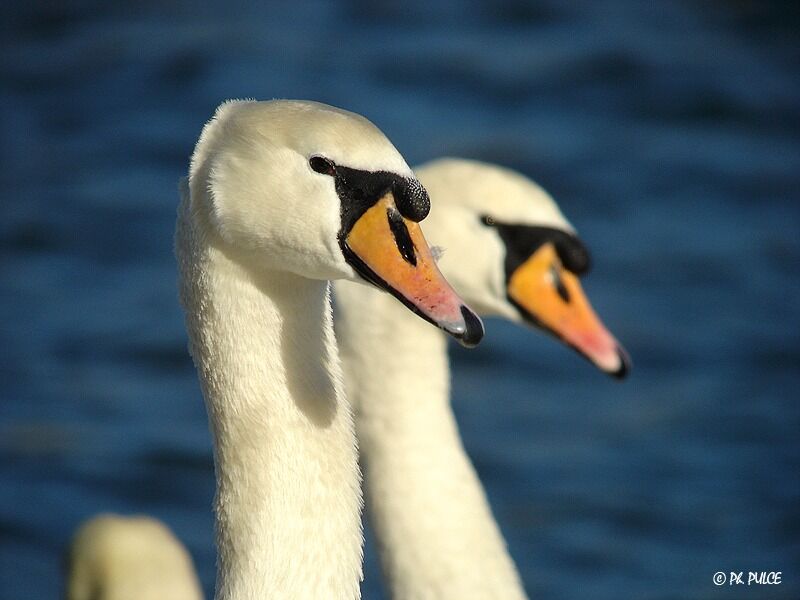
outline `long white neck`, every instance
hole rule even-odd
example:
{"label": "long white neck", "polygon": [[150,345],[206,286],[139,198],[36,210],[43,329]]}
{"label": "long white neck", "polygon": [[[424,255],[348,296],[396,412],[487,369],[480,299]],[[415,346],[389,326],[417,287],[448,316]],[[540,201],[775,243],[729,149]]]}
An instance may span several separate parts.
{"label": "long white neck", "polygon": [[405,310],[390,295],[350,283],[336,282],[337,330],[349,399],[355,410],[369,517],[377,538],[383,572],[393,600],[448,599],[522,599],[526,597],[518,574],[495,521],[479,479],[463,447],[449,401],[449,371],[445,335]]}
{"label": "long white neck", "polygon": [[243,266],[221,242],[208,233],[184,200],[180,211],[176,244],[181,277],[181,295],[187,318],[191,352],[198,369],[213,436],[217,489],[215,502],[218,563],[216,598],[220,600],[249,600],[305,598],[359,599],[360,593],[362,547],[360,478],[352,416],[343,395],[327,283]]}

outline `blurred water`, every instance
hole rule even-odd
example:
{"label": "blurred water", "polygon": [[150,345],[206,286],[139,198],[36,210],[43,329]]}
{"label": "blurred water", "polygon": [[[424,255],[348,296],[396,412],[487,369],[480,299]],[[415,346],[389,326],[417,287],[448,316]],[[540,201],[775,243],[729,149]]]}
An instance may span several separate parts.
{"label": "blurred water", "polygon": [[[214,578],[211,505],[214,483],[206,420],[176,300],[172,242],[177,187],[200,127],[224,97],[308,97],[364,113],[383,129],[413,164],[448,153],[499,162],[521,170],[550,189],[594,253],[596,268],[585,284],[598,310],[636,359],[632,378],[617,385],[547,338],[495,321],[480,351],[453,349],[455,404],[462,431],[531,596],[555,599],[798,598],[800,555],[800,406],[800,238],[800,89],[797,3],[751,2],[383,2],[244,4],[209,2],[201,9],[179,2],[104,3],[90,1],[6,3],[0,9],[0,178],[4,199],[0,207],[0,374],[0,598],[57,598],[61,552],[78,522],[97,511],[146,512],[166,520],[190,547],[210,596]],[[719,570],[783,570],[783,585],[757,589],[715,588],[711,575]],[[367,599],[382,598],[374,553],[369,546],[364,594]]]}

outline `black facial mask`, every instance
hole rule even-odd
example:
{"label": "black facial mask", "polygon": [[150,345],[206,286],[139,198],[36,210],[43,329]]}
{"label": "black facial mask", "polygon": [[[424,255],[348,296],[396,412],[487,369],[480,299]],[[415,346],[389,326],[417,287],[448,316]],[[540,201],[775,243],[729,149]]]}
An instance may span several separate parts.
{"label": "black facial mask", "polygon": [[508,280],[516,269],[523,263],[545,243],[552,243],[560,260],[566,269],[577,275],[582,275],[588,272],[591,266],[589,252],[583,244],[575,235],[556,228],[541,226],[504,224],[488,216],[482,216],[481,221],[485,226],[496,228],[506,248],[505,269]]}

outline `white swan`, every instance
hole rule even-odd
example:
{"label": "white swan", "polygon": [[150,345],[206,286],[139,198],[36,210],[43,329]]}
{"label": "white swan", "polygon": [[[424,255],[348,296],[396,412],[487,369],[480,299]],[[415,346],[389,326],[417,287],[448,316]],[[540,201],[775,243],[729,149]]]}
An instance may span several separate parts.
{"label": "white swan", "polygon": [[[337,329],[346,378],[347,392],[355,410],[369,516],[375,532],[387,589],[395,600],[448,599],[522,599],[526,594],[472,465],[464,450],[449,402],[449,369],[444,336],[405,315],[378,293],[339,281],[336,285]],[[622,377],[629,365],[624,353],[594,314],[583,293],[576,275],[588,268],[588,255],[552,199],[536,183],[508,170],[471,161],[443,159],[415,170],[433,198],[433,209],[424,226],[429,240],[445,248],[440,267],[462,296],[481,313],[541,327],[579,351],[606,372]]]}
{"label": "white swan", "polygon": [[213,437],[217,488],[215,503],[218,562],[216,598],[227,600],[253,600],[267,598],[358,598],[362,570],[361,491],[352,415],[343,394],[326,279],[367,279],[396,296],[409,308],[470,344],[482,336],[480,320],[464,306],[437,270],[417,224],[428,212],[428,197],[399,153],[374,125],[357,115],[315,103],[295,101],[227,102],[205,127],[196,146],[178,214],[176,247],[180,276],[180,295],[185,311],[191,351],[201,382]]}
{"label": "white swan", "polygon": [[69,552],[66,591],[66,600],[202,600],[203,594],[189,553],[168,528],[158,520],[148,517],[129,517],[107,514],[97,516],[82,524],[74,536]]}

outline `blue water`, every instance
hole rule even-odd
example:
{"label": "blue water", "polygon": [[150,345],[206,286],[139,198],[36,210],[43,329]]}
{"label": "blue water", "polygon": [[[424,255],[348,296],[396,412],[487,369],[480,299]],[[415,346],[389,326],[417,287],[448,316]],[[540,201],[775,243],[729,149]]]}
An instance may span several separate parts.
{"label": "blue water", "polygon": [[[552,599],[787,599],[800,597],[800,205],[800,43],[800,12],[795,2],[698,2],[382,2],[246,4],[162,2],[7,2],[0,9],[0,291],[0,598],[57,598],[62,552],[78,522],[99,511],[150,513],[167,521],[190,548],[209,596],[214,580],[211,503],[214,485],[209,434],[177,302],[171,245],[178,184],[201,126],[222,98],[313,98],[365,114],[384,130],[413,165],[446,153],[498,162],[522,170],[551,191],[593,252],[596,267],[584,283],[599,313],[630,351],[636,364],[630,380],[616,384],[546,337],[493,320],[485,343],[474,353],[453,347],[455,407],[463,434],[531,596]],[[783,571],[783,584],[766,588],[717,588],[711,581],[715,571]],[[383,597],[373,548],[368,545],[365,598]]]}

